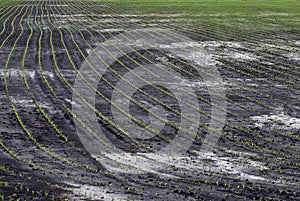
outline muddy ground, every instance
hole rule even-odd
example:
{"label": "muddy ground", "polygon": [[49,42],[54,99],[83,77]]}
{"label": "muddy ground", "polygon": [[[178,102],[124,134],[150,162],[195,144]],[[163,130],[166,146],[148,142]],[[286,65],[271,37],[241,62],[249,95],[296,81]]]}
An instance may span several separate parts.
{"label": "muddy ground", "polygon": [[[96,5],[70,1],[68,8],[64,2],[58,3],[23,1],[11,7],[13,14],[0,18],[0,41],[2,45],[0,49],[0,141],[1,145],[0,162],[0,199],[5,200],[106,200],[292,200],[299,200],[299,187],[300,81],[299,32],[291,30],[276,32],[257,32],[257,38],[253,38],[244,33],[235,34],[225,29],[223,35],[208,31],[212,28],[193,31],[190,27],[174,22],[165,23],[171,16],[160,16],[158,20],[151,21],[149,16],[130,16],[104,12],[102,4]],[[196,138],[183,156],[152,156],[151,149],[159,150],[168,145],[167,141],[155,135],[150,138],[137,140],[150,148],[150,150],[133,143],[108,121],[106,117],[114,122],[111,105],[107,100],[112,100],[113,88],[122,79],[107,69],[104,75],[111,85],[102,79],[96,88],[106,97],[96,96],[95,107],[103,116],[97,114],[95,120],[109,141],[123,152],[101,154],[104,156],[95,156],[88,151],[76,129],[76,119],[72,115],[73,88],[77,77],[76,69],[83,65],[86,57],[92,54],[90,49],[99,47],[96,42],[101,43],[129,30],[145,28],[167,28],[187,37],[212,57],[212,63],[219,72],[226,90],[226,120],[222,127],[222,135],[218,140],[218,145],[208,152],[201,152],[201,138]],[[153,48],[130,53],[119,58],[119,62],[112,63],[109,67],[124,76],[129,70],[124,70],[123,65],[127,66],[132,70],[140,67],[136,64],[168,63],[178,75],[182,76],[182,83],[171,83],[173,88],[190,87],[198,96],[208,100],[199,99],[197,104],[203,113],[198,113],[201,124],[197,129],[197,135],[203,138],[207,135],[210,118],[206,114],[211,112],[212,105],[207,85],[215,83],[207,83],[188,65],[190,61],[176,56],[169,52]],[[163,111],[159,115],[178,124],[183,120],[174,110],[182,110],[178,100],[168,96],[152,86],[146,84],[141,89],[151,97],[137,91],[131,96],[145,107],[155,112]],[[161,124],[146,111],[131,101],[128,110],[130,115],[149,124],[153,121]],[[174,139],[179,129],[165,124],[161,130],[162,134]],[[152,99],[152,95],[173,109],[165,109]],[[136,128],[125,123],[121,127],[134,133]],[[101,163],[101,157],[105,157],[111,162],[107,164]],[[163,166],[161,170],[150,167],[157,163]],[[142,169],[142,173],[132,174],[134,169]],[[179,48],[186,48],[189,44],[179,43]],[[143,164],[137,161],[142,158],[148,158]],[[135,126],[145,130],[143,126],[135,124]]]}

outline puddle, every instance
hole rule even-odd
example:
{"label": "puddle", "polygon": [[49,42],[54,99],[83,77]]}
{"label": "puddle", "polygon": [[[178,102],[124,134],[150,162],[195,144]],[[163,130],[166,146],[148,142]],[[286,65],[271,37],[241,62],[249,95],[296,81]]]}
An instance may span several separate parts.
{"label": "puddle", "polygon": [[96,30],[102,33],[113,32],[120,32],[125,30],[123,29],[111,28],[113,29],[104,29]]}
{"label": "puddle", "polygon": [[[9,78],[22,78],[24,77],[23,72],[21,69],[8,69],[6,73],[6,76]],[[27,80],[29,78],[34,79],[36,77],[37,73],[40,74],[40,72],[38,72],[35,70],[24,70],[24,72],[26,76]],[[54,73],[51,71],[43,71],[43,74],[47,77],[51,78],[52,80],[54,77]],[[0,69],[0,77],[4,77],[5,72],[4,69]]]}
{"label": "puddle", "polygon": [[252,61],[257,60],[259,59],[255,56],[251,54],[247,53],[233,52],[235,53],[231,53],[230,55],[231,59],[232,57],[239,60],[250,60]]}
{"label": "puddle", "polygon": [[295,118],[285,114],[282,112],[278,114],[263,115],[261,116],[254,116],[250,117],[251,119],[255,121],[255,126],[262,128],[268,123],[272,123],[272,127],[285,130],[296,129],[300,129],[300,120],[299,118]]}
{"label": "puddle", "polygon": [[[10,97],[12,98],[12,102],[18,107],[29,108],[37,108],[37,107],[34,102],[33,100],[23,99],[22,99],[15,97]],[[37,103],[44,109],[46,109],[52,114],[54,114],[59,112],[58,110],[54,110],[54,107],[49,105],[49,103],[45,102],[41,102]]]}
{"label": "puddle", "polygon": [[118,194],[111,191],[116,191],[108,188],[106,188],[88,185],[87,184],[81,185],[73,183],[66,182],[66,184],[70,185],[74,187],[72,194],[69,193],[62,196],[66,197],[71,200],[89,200],[87,199],[94,200],[112,200],[125,201],[129,199],[123,194]]}
{"label": "puddle", "polygon": [[[136,172],[137,171],[156,173],[161,177],[175,178],[180,177],[170,174],[162,174],[159,170],[166,168],[175,167],[183,169],[188,172],[193,170],[196,171],[206,171],[218,173],[221,172],[235,175],[241,177],[241,179],[266,180],[266,178],[256,175],[252,175],[247,173],[249,169],[253,170],[254,169],[258,171],[269,169],[261,162],[253,161],[248,158],[244,157],[243,153],[236,157],[220,157],[213,153],[209,152],[200,152],[194,151],[198,155],[195,157],[181,157],[166,155],[149,153],[125,154],[103,154],[113,162],[110,164],[104,164],[106,168],[116,173],[120,172],[133,173],[135,168]],[[116,164],[118,165],[111,165]]]}

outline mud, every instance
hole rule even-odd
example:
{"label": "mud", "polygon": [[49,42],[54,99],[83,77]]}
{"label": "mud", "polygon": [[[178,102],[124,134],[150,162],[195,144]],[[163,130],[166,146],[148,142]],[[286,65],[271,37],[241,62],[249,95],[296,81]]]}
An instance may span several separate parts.
{"label": "mud", "polygon": [[[167,22],[169,15],[156,16],[161,20],[150,21],[151,16],[119,15],[112,13],[102,13],[107,6],[98,4],[104,9],[97,12],[90,3],[85,5],[79,1],[55,2],[44,2],[40,5],[30,0],[14,5],[17,12],[5,21],[6,17],[0,19],[0,44],[4,42],[0,50],[0,139],[1,147],[0,162],[0,199],[5,200],[89,200],[242,200],[299,200],[299,129],[300,115],[299,32],[285,33],[265,33],[266,37],[256,40],[245,34],[242,41],[243,32],[236,35],[227,30],[221,35],[209,31],[195,31],[174,22]],[[104,118],[98,115],[96,121],[111,143],[127,154],[102,153],[112,163],[102,164],[86,150],[77,133],[74,118],[70,112],[74,103],[72,99],[74,82],[81,65],[97,45],[121,33],[143,27],[171,28],[197,42],[198,46],[206,51],[212,56],[214,64],[220,73],[226,88],[227,116],[218,145],[210,151],[204,153],[200,151],[202,143],[200,138],[195,139],[188,152],[183,156],[154,155],[151,151],[134,143]],[[203,127],[199,126],[196,133],[200,137],[205,137],[209,130],[204,126],[210,123],[211,102],[207,87],[216,83],[206,83],[189,64],[190,61],[175,56],[167,52],[161,52],[159,48],[131,53],[118,59],[111,67],[122,76],[129,72],[122,67],[127,66],[132,70],[148,64],[165,62],[178,66],[172,69],[183,77],[182,83],[170,83],[173,88],[190,87],[200,97],[197,104],[201,110],[200,119]],[[181,112],[179,101],[166,95],[152,86],[146,85],[140,89],[151,96],[139,92],[133,93],[133,98],[146,108],[157,113],[162,110],[161,117],[180,125],[181,117],[174,110]],[[110,103],[107,99],[112,100],[113,88],[122,79],[109,70],[103,76],[110,84],[102,79],[97,88],[106,98],[97,96],[95,108],[106,117],[114,121]],[[149,125],[155,123],[162,128],[161,133],[173,140],[178,132],[178,128],[168,125],[162,125],[159,120],[131,101],[129,105],[129,114]],[[138,141],[153,149],[159,150],[170,143],[156,135]],[[136,123],[134,128],[125,122],[119,126],[134,133],[137,128],[146,129]],[[169,106],[168,110],[153,100],[152,96]],[[32,10],[31,16],[23,10],[19,16],[19,10],[27,7]],[[132,169],[140,169],[142,173],[132,175]],[[163,169],[154,168],[163,163]],[[183,44],[175,43],[180,49]],[[22,63],[25,50],[27,55]],[[273,15],[271,12],[262,15]],[[123,104],[121,98],[118,104]]]}

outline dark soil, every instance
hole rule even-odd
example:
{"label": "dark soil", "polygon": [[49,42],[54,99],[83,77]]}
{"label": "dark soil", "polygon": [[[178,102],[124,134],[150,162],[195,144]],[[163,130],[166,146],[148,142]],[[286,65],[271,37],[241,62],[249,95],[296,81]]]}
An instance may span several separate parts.
{"label": "dark soil", "polygon": [[[0,51],[0,176],[0,199],[5,200],[91,200],[251,200],[299,200],[299,144],[300,94],[299,57],[287,56],[299,54],[299,33],[277,33],[276,38],[286,38],[267,42],[263,38],[259,41],[252,41],[246,34],[241,42],[242,32],[237,38],[228,31],[222,36],[212,33],[189,32],[189,28],[170,23],[169,27],[202,44],[204,49],[214,55],[217,67],[226,85],[227,115],[223,130],[226,135],[221,136],[216,147],[213,151],[215,159],[198,156],[202,143],[199,139],[195,140],[186,155],[187,164],[191,164],[194,168],[170,165],[156,173],[130,174],[109,171],[87,151],[77,134],[74,119],[67,109],[72,110],[72,88],[77,76],[75,66],[79,70],[90,50],[86,42],[94,48],[100,43],[128,30],[150,26],[147,21],[136,22],[125,16],[106,17],[100,10],[86,25],[86,29],[78,21],[84,22],[88,9],[95,11],[91,4],[84,5],[78,1],[70,2],[69,9],[62,6],[51,6],[44,2],[36,11],[37,3],[26,0],[23,4],[29,3],[28,10],[33,7],[31,15],[24,10],[18,15],[23,6],[14,5],[17,12],[5,21],[8,17],[0,18],[0,31],[6,28],[0,36],[0,44],[5,41]],[[129,71],[123,68],[120,62],[132,69],[139,68],[137,62],[143,65],[160,62],[161,57],[178,67],[173,69],[186,79],[195,82],[195,77],[202,80],[195,70],[186,64],[186,60],[155,49],[144,51],[134,52],[122,57],[110,67],[123,76]],[[131,140],[101,117],[97,115],[97,120],[108,139],[118,148],[128,153],[149,153],[150,151],[131,142]],[[168,96],[152,86],[148,85],[140,89],[172,107],[164,110],[168,120],[179,124],[181,120],[179,115],[172,110],[182,111],[177,99]],[[111,99],[113,88],[121,79],[109,70],[103,76],[113,85],[108,85],[104,80],[100,81],[97,88],[107,99]],[[206,86],[193,87],[196,94],[207,100],[199,99],[198,104],[202,111],[211,113],[211,100]],[[130,101],[129,114],[149,125],[151,120],[148,112]],[[99,96],[96,99],[96,109],[107,117],[113,119],[110,103]],[[152,148],[159,150],[167,145],[167,141],[158,136],[139,141]],[[133,98],[149,109],[159,104],[141,92],[135,92]],[[166,124],[160,132],[174,140],[179,129]],[[24,67],[29,90],[26,86],[22,72],[22,62],[27,40],[31,32],[30,26],[34,30],[28,44]],[[250,118],[269,114],[269,121],[262,122],[262,126],[257,126],[258,121]],[[271,118],[272,114],[287,115],[290,121],[277,121]],[[200,120],[203,125],[208,125],[211,119],[205,114],[200,114]],[[197,135],[204,138],[208,132],[207,127],[199,127]],[[246,59],[234,56],[234,52],[243,55],[252,55],[255,59]],[[272,48],[260,48],[262,44],[276,45]],[[229,42],[243,45],[241,47],[232,47]],[[18,38],[22,30],[19,23],[23,24],[23,34]],[[67,142],[60,134],[58,130],[67,137]],[[72,64],[64,48],[68,49]],[[157,22],[156,27],[166,26]],[[39,49],[39,39],[41,39],[41,49]],[[52,44],[54,49],[55,58],[52,53]],[[9,61],[9,54],[13,49],[12,55]],[[71,11],[67,17],[62,16]],[[51,14],[48,20],[47,11]],[[290,41],[298,41],[298,45]],[[76,6],[82,6],[82,11]],[[38,27],[34,19],[35,14]],[[260,164],[260,168],[254,164]]]}

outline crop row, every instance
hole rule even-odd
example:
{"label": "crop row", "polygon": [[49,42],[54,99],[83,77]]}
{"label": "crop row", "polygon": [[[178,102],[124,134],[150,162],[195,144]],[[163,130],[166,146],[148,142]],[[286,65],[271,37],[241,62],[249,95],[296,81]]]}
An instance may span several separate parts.
{"label": "crop row", "polygon": [[[111,10],[93,6],[92,2],[72,1],[58,1],[50,2],[40,1],[33,6],[27,1],[28,6],[24,5],[17,8],[8,6],[2,8],[1,13],[6,13],[0,18],[5,19],[0,34],[3,39],[0,50],[15,37],[13,45],[6,61],[4,72],[5,89],[15,116],[30,140],[38,149],[68,166],[96,174],[100,173],[124,182],[123,190],[133,193],[140,193],[155,196],[159,194],[136,186],[130,186],[128,179],[119,176],[113,172],[98,170],[86,164],[68,158],[55,151],[49,149],[39,141],[30,127],[22,117],[20,110],[11,97],[10,81],[7,75],[17,47],[25,33],[29,33],[24,50],[21,65],[22,74],[25,87],[36,108],[56,134],[60,140],[64,141],[72,150],[76,150],[75,143],[69,140],[71,133],[66,132],[43,107],[40,102],[40,98],[36,96],[34,83],[26,75],[26,60],[32,41],[37,38],[37,70],[45,86],[52,96],[54,106],[58,105],[88,132],[103,143],[97,136],[97,131],[93,130],[84,120],[77,117],[69,106],[59,94],[59,90],[47,76],[44,69],[46,65],[53,65],[56,78],[72,93],[77,95],[99,118],[115,129],[135,144],[150,152],[158,151],[138,141],[119,125],[86,101],[85,97],[78,93],[62,72],[63,66],[56,53],[62,50],[68,66],[82,79],[84,84],[102,99],[148,131],[152,132],[162,140],[170,143],[172,139],[154,128],[148,127],[147,123],[126,112],[102,92],[92,86],[81,73],[78,64],[72,54],[76,50],[82,59],[86,61],[95,74],[101,77],[100,73],[88,59],[84,49],[90,49],[103,64],[104,60],[92,46],[97,45],[105,50],[109,56],[114,56],[101,44],[102,40],[107,40],[114,37],[115,33],[108,32],[104,34],[100,31],[112,27],[120,26],[112,21],[105,22],[105,14],[114,16],[119,14],[113,12],[114,5],[110,5]],[[264,156],[246,156],[257,161],[268,162],[274,160],[275,163],[291,167],[296,165],[299,158],[296,152],[300,149],[295,145],[286,144],[265,136],[259,131],[219,119],[190,102],[185,102],[186,106],[198,112],[202,115],[223,124],[241,135],[235,136],[226,131],[218,131],[204,123],[193,120],[163,101],[136,86],[128,80],[124,79],[120,73],[109,65],[105,64],[110,73],[153,101],[182,118],[208,131],[217,132],[223,137],[248,149],[286,158],[284,160],[274,159]],[[162,185],[159,181],[149,182],[145,185],[149,187],[163,186],[180,194],[180,192],[174,190],[183,188],[186,194],[195,195],[197,190],[208,186],[223,187],[229,191],[230,196],[235,196],[234,189],[254,191],[272,191],[273,195],[282,194],[289,196],[297,196],[297,192],[286,190],[273,191],[258,182],[245,183],[239,179],[240,184],[234,185],[230,183],[235,177],[227,174],[194,170],[192,174],[199,175],[188,181],[192,186],[186,187],[183,181],[174,179]],[[288,73],[266,66],[261,69],[257,69],[261,64],[257,62],[252,64],[239,60],[239,67],[233,64],[227,58],[220,67],[233,71],[242,76],[253,78],[259,73],[272,80],[265,79],[261,82],[271,87],[275,82],[288,84],[288,92],[298,94],[298,89],[293,87],[297,84],[297,72],[289,69]],[[270,95],[253,88],[225,80],[228,84],[240,88],[242,92],[230,89],[225,89],[228,93],[236,95],[243,99],[261,107],[271,110],[277,109],[256,98],[258,95],[269,99]],[[146,107],[137,100],[120,90],[108,79],[102,77],[102,82],[128,99],[138,107],[154,116],[162,122],[176,129],[184,132],[194,137],[201,142],[203,138],[174,122],[160,116]],[[197,68],[192,63],[176,58],[165,63],[199,81],[203,81],[200,77],[181,67],[186,65],[190,68]],[[224,107],[213,105],[209,99],[199,95],[192,94],[183,88],[183,93],[189,93],[203,103],[213,106],[237,118],[241,118],[247,125],[253,123],[250,119],[242,117]],[[124,54],[127,59],[147,72],[140,60],[143,59],[159,68],[167,74],[170,73],[146,56],[132,48],[132,52],[138,55],[140,59]],[[135,78],[151,86],[169,98],[176,98],[173,94],[155,85],[136,74]],[[45,171],[42,166],[34,164],[30,161],[19,158],[11,149],[1,142],[1,146],[12,156],[24,163],[32,165],[38,169]],[[284,175],[289,174],[293,178],[299,178],[299,171],[288,171],[268,166],[270,172]],[[220,36],[227,35],[234,39],[237,33],[228,31],[226,33],[206,32],[201,34],[196,30],[191,34]],[[51,64],[46,64],[43,60],[43,53],[46,49],[45,42],[49,44],[52,59]],[[243,109],[256,112],[242,103],[238,103],[233,99],[223,96],[219,96],[223,101],[227,101]],[[300,140],[298,135],[290,135],[278,129],[271,129],[275,134],[295,140]],[[130,72],[130,67],[118,58],[114,58],[120,67]],[[155,37],[158,41],[169,35],[181,36],[167,31],[163,36],[159,37],[149,34],[149,37]],[[63,174],[64,178],[84,183],[91,183],[83,179],[79,179]],[[128,169],[133,168],[116,160],[114,166]],[[141,21],[133,24],[132,28],[148,27]],[[180,171],[179,177],[190,169],[181,167],[175,171]],[[134,39],[141,37],[138,32],[129,32]],[[161,25],[162,28],[174,29],[179,27],[172,25]],[[289,72],[296,81],[290,81],[280,76],[289,76]],[[45,170],[57,175],[60,171],[51,168]],[[277,99],[273,100],[290,107],[290,103]],[[117,32],[126,41],[131,40],[122,32]],[[228,152],[228,148],[217,145],[218,149]],[[143,49],[150,55],[156,55],[151,50]],[[129,17],[123,16],[121,21],[130,21]],[[264,58],[272,58],[270,54],[263,53]],[[284,68],[296,66],[281,63]],[[213,76],[208,72],[200,69],[201,73]],[[226,199],[229,194],[223,192],[221,196]],[[245,36],[245,39],[255,41],[251,37]],[[263,147],[262,143],[267,143],[269,148]],[[278,143],[283,150],[277,150]],[[221,182],[225,177],[229,182]],[[94,185],[99,185],[94,181],[90,182]],[[155,76],[160,77],[154,72],[150,72]],[[73,17],[79,12],[79,17]],[[34,30],[38,29],[38,36]],[[251,93],[257,95],[252,98]],[[157,161],[165,166],[169,165]],[[203,179],[203,175],[207,176],[207,179]],[[105,186],[113,187],[109,183]],[[63,4],[69,7],[58,6]],[[121,43],[120,38],[115,39]],[[254,41],[251,45],[256,46]],[[256,140],[251,142],[252,137]],[[161,54],[166,53],[160,50]],[[63,16],[63,20],[58,18]],[[209,24],[210,28],[214,24]],[[163,177],[159,172],[159,177]],[[178,183],[183,185],[173,185]],[[203,90],[208,93],[207,89]],[[53,2],[55,6],[51,6]]]}

